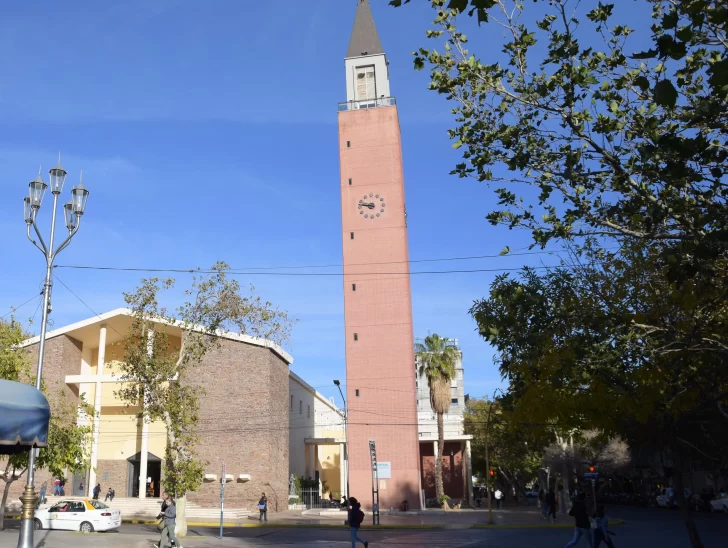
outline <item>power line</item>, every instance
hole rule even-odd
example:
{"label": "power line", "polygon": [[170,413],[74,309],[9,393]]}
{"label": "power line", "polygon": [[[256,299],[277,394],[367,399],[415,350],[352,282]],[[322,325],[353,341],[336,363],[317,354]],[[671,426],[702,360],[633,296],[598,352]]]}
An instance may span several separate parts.
{"label": "power line", "polygon": [[[537,255],[558,255],[562,251],[534,251],[520,252],[523,248],[510,253],[472,256],[453,257],[399,261],[369,262],[361,263],[310,265],[287,265],[263,267],[243,267],[226,269],[225,272],[232,273],[255,273],[250,271],[265,271],[299,269],[312,269],[335,268],[362,266],[375,266],[401,264],[474,260],[494,258],[504,258],[514,256]],[[195,268],[162,268],[128,267],[99,266],[89,265],[53,265],[58,268],[119,271],[142,272],[175,273],[212,273],[217,271]],[[270,272],[262,272],[266,274],[274,274]],[[336,272],[328,275],[338,275]]]}
{"label": "power line", "polygon": [[[232,276],[268,276],[291,277],[332,277],[353,276],[395,276],[428,275],[497,272],[521,271],[525,268],[538,269],[548,269],[561,268],[570,269],[575,267],[560,265],[544,265],[544,266],[508,268],[478,269],[459,269],[436,271],[385,272],[365,272],[311,273],[269,272],[246,272],[226,270],[225,273]],[[57,268],[62,268],[105,271],[126,271],[159,273],[215,274],[216,270],[159,269],[147,268],[126,268],[82,266],[65,266],[57,265]]]}
{"label": "power line", "polygon": [[0,317],[0,319],[3,319],[8,316],[16,312],[22,308],[35,299],[39,297],[39,294],[36,294],[22,304],[17,307],[13,307],[13,306],[10,307],[10,311],[8,312],[4,315]]}

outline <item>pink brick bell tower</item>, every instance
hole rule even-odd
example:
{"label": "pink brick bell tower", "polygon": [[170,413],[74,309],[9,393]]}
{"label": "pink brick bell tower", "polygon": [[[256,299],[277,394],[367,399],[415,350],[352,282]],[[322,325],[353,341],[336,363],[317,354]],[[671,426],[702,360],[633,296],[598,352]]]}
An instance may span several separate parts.
{"label": "pink brick bell tower", "polygon": [[403,167],[398,112],[395,100],[390,93],[388,63],[375,26],[368,0],[358,0],[355,21],[345,61],[347,101],[340,104],[338,117],[340,158],[345,314],[350,496],[358,498],[367,509],[372,506],[372,477],[368,440],[376,440],[377,461],[390,464],[391,478],[380,478],[380,509],[398,508],[405,499],[413,509],[420,507],[420,483],[414,349]]}

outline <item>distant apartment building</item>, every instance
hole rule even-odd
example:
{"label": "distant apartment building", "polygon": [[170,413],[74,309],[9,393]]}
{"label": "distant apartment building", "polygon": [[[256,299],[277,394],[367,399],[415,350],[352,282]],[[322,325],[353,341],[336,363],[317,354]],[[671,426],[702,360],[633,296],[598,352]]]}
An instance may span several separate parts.
{"label": "distant apartment building", "polygon": [[[449,497],[472,501],[472,472],[470,460],[470,442],[472,436],[464,434],[465,393],[464,388],[464,371],[461,352],[457,339],[451,339],[449,344],[457,349],[458,357],[455,369],[455,375],[451,381],[451,407],[444,416],[444,431],[445,445],[442,457],[444,491]],[[438,433],[437,428],[437,418],[431,406],[429,385],[426,377],[420,374],[419,360],[415,359],[419,442],[420,446],[420,462],[422,477],[422,486],[427,500],[435,497],[434,474],[435,456],[437,452]],[[423,342],[417,338],[415,342]]]}

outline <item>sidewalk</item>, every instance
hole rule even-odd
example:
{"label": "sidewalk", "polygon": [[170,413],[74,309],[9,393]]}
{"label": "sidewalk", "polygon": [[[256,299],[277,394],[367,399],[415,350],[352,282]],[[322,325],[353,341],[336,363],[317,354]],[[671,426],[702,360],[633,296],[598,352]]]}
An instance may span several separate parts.
{"label": "sidewalk", "polygon": [[[473,528],[574,528],[573,519],[566,514],[557,514],[556,523],[551,523],[541,518],[540,511],[534,507],[515,507],[498,510],[492,509],[493,525],[488,525],[488,510],[483,508],[445,511],[437,509],[405,512],[381,512],[380,517],[380,527],[407,528],[468,529]],[[343,526],[347,513],[339,510],[319,509],[300,512],[286,512],[275,514],[269,514],[269,525],[296,525]],[[365,511],[365,518],[362,524],[363,528],[371,527],[371,513]],[[609,524],[618,525],[624,522],[620,519],[612,519]],[[255,525],[259,523],[255,517]]]}
{"label": "sidewalk", "polygon": [[[64,531],[36,531],[34,541],[36,548],[97,548],[101,545],[105,548],[151,548],[159,539],[159,534],[117,533],[110,533],[85,535],[80,533]],[[211,537],[186,537],[183,542],[184,548],[210,548],[240,546],[239,539],[226,538],[222,540]],[[18,540],[18,530],[0,532],[0,548],[16,548]]]}

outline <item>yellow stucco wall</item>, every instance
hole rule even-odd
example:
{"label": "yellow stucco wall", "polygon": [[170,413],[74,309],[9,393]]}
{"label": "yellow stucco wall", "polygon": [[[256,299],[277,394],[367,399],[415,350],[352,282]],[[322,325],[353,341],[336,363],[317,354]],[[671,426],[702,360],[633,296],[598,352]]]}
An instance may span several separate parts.
{"label": "yellow stucco wall", "polygon": [[[128,407],[115,393],[122,387],[122,383],[102,383],[101,412],[99,419],[99,437],[98,460],[125,460],[141,451],[141,441],[142,423],[136,416],[138,407]],[[157,421],[149,424],[148,451],[163,459],[166,447],[166,428],[163,422]],[[124,355],[124,348],[119,345],[106,345],[104,374],[121,374],[120,360]],[[95,400],[96,385],[93,383],[88,385],[86,393],[86,401],[92,405]],[[91,351],[91,374],[97,374],[98,349]],[[170,348],[173,352],[180,343],[179,338],[170,337]]]}
{"label": "yellow stucco wall", "polygon": [[[341,459],[339,445],[335,445],[320,445],[318,448],[318,467],[320,471],[321,479],[326,482],[327,490],[340,496],[342,489],[340,478],[340,473]],[[344,430],[323,430],[321,434],[325,438],[335,438],[344,439],[345,435]]]}

